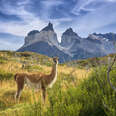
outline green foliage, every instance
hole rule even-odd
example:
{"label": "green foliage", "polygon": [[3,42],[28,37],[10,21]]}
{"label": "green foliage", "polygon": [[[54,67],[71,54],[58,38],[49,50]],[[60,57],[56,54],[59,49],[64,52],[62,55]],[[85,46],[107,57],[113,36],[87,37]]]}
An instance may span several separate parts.
{"label": "green foliage", "polygon": [[11,51],[7,51],[6,54],[11,57],[15,55],[15,52]]}
{"label": "green foliage", "polygon": [[52,65],[52,63],[48,61],[46,62],[43,63],[43,64],[49,67],[53,66]]}
{"label": "green foliage", "polygon": [[[69,74],[65,74],[61,73],[58,75],[58,79],[52,89],[47,89],[48,97],[47,95],[48,103],[44,105],[43,106],[41,99],[38,99],[38,102],[34,102],[36,101],[34,97],[33,98],[34,103],[26,103],[28,102],[26,101],[31,101],[29,98],[30,94],[28,94],[28,91],[22,93],[21,100],[26,102],[25,104],[17,104],[10,108],[10,110],[14,112],[14,115],[21,116],[116,116],[116,93],[110,86],[107,81],[107,66],[102,66],[104,65],[97,67],[96,63],[97,64],[101,63],[100,62],[104,64],[104,59],[98,58],[94,58],[92,59],[85,60],[81,61],[78,61],[77,64],[81,67],[88,66],[93,68],[94,70],[88,78],[88,79],[84,80],[80,83],[76,83],[78,82],[75,77]],[[25,69],[31,71],[36,70],[41,71],[43,70],[41,66],[42,65],[51,66],[51,60],[46,57],[37,55],[37,59],[33,61],[36,64],[26,66]],[[13,75],[12,73],[0,70],[0,80],[7,80],[12,79]],[[116,71],[112,70],[110,74],[112,84],[116,87]],[[8,109],[4,101],[0,99],[0,110]],[[36,54],[33,54],[24,53],[20,56],[25,57],[26,61],[31,59],[29,57]],[[3,94],[3,98],[8,97],[12,95],[13,97],[15,91],[11,92],[8,91]],[[13,115],[13,113],[10,114],[6,116],[9,116]],[[0,57],[3,61],[6,59]],[[34,57],[32,58],[30,62],[34,60],[33,59]],[[6,110],[6,115],[9,110]],[[37,65],[37,62],[41,63]],[[71,86],[73,82],[74,86]],[[64,64],[61,65],[64,66]],[[65,88],[62,87],[66,86],[65,87]]]}
{"label": "green foliage", "polygon": [[3,80],[8,80],[14,77],[12,76],[15,74],[8,72],[6,72],[2,70],[0,70],[0,78],[1,82]]}
{"label": "green foliage", "polygon": [[[105,66],[101,66],[103,67],[99,67],[95,68],[94,72],[90,75],[89,79],[84,81],[85,82],[81,85],[81,89],[82,88],[87,91],[87,92],[89,96],[87,97],[91,98],[90,104],[93,104],[93,110],[94,112],[98,112],[97,116],[99,113],[101,116],[103,115],[112,116],[116,116],[116,94],[114,90],[113,91],[107,81],[107,67]],[[110,75],[111,79],[113,85],[116,86],[116,81],[115,74],[116,76],[116,71],[114,70],[115,71],[111,71]],[[87,100],[89,99],[87,98],[86,98]],[[83,113],[85,111],[84,109]],[[88,105],[87,107],[89,108]],[[92,113],[91,111],[90,113]]]}
{"label": "green foliage", "polygon": [[[56,90],[56,87],[52,92],[50,91],[49,97],[50,107],[49,105],[48,109],[46,113],[46,116],[52,116],[50,115],[57,116],[66,116],[64,115],[73,116],[78,116],[80,112],[81,107],[82,109],[82,105],[78,100],[76,94],[77,96],[78,92],[77,95],[74,89],[69,89],[68,91],[64,91],[59,87],[58,86]],[[56,91],[57,89],[57,93]]]}
{"label": "green foliage", "polygon": [[36,71],[34,70],[39,71],[43,70],[42,69],[42,67],[38,65],[32,65],[34,66],[28,65],[27,65],[23,68],[29,71]]}
{"label": "green foliage", "polygon": [[5,57],[0,56],[0,64],[3,64],[7,62],[5,61],[9,60]]}
{"label": "green foliage", "polygon": [[28,57],[32,56],[32,53],[30,52],[20,52],[20,56],[23,57]]}
{"label": "green foliage", "polygon": [[0,100],[0,110],[3,110],[6,106],[7,105],[3,102],[5,101]]}
{"label": "green foliage", "polygon": [[81,69],[88,67],[89,68],[93,68],[98,66],[99,65],[107,65],[108,59],[109,58],[113,59],[112,58],[116,55],[114,54],[110,54],[107,56],[99,57],[95,57],[81,60],[77,60],[65,63],[66,65],[73,66],[77,66],[79,68],[83,68]]}
{"label": "green foliage", "polygon": [[[61,80],[57,81],[53,88],[48,90],[48,94],[49,106],[48,106],[46,111],[43,110],[43,107],[39,107],[42,105],[38,105],[38,106],[34,113],[37,112],[39,113],[33,115],[33,116],[36,115],[41,112],[43,116],[66,116],[64,115],[71,116],[116,116],[116,94],[111,88],[107,82],[107,77],[106,73],[107,69],[106,67],[99,67],[97,68],[96,68],[87,80],[85,80],[79,85],[75,88],[70,86],[65,90],[62,89],[62,78],[61,76]],[[114,78],[116,74],[116,71],[112,71],[110,76],[112,77],[111,81],[115,86],[116,78]],[[69,84],[69,81],[68,82]]]}

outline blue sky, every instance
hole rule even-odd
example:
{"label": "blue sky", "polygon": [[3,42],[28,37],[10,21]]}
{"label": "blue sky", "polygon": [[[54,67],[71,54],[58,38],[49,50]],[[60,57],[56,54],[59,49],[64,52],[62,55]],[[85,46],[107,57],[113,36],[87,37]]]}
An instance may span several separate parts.
{"label": "blue sky", "polygon": [[85,37],[89,34],[95,32],[99,33],[116,32],[115,28],[116,26],[116,0],[0,0],[0,50],[2,49],[6,49],[15,50],[22,46],[24,41],[24,36],[30,31],[35,29],[40,30],[45,26],[47,25],[50,20],[54,25],[55,32],[58,34],[58,39],[60,40],[61,35],[67,28],[72,27],[80,36]]}

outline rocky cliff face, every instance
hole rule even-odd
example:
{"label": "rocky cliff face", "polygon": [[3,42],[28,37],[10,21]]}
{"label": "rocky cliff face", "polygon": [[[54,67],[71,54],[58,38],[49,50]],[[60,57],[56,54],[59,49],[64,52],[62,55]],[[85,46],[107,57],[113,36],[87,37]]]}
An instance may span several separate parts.
{"label": "rocky cliff face", "polygon": [[114,33],[110,33],[112,32],[104,34],[98,33],[100,34],[94,33],[92,34],[96,36],[97,36],[102,39],[106,41],[116,41],[116,34]]}
{"label": "rocky cliff face", "polygon": [[116,52],[115,49],[114,42],[116,42],[116,34],[112,33],[100,34],[92,33],[94,34],[90,34],[93,36],[90,36],[86,39],[89,39],[91,41],[92,40],[95,45],[97,43],[99,48],[105,55],[111,53],[115,53]]}
{"label": "rocky cliff face", "polygon": [[34,36],[40,32],[38,30],[34,30],[30,32],[29,32],[25,38],[25,42],[23,47],[26,46],[31,45],[29,44],[33,43],[34,40],[32,39],[36,37]]}
{"label": "rocky cliff face", "polygon": [[106,55],[110,53],[115,53],[115,47],[113,43],[116,41],[116,34],[113,33],[99,34],[94,33],[89,35],[87,38],[81,38],[78,34],[74,32],[72,28],[67,29],[62,35],[61,39],[61,43],[59,43],[57,39],[57,35],[54,30],[52,23],[49,23],[47,26],[40,31],[36,30],[29,32],[25,38],[25,41],[24,45],[17,51],[30,51],[40,53],[51,57],[52,56],[57,56],[60,58],[60,62],[64,62],[66,61],[79,59],[83,59],[91,57],[95,57],[102,56]]}
{"label": "rocky cliff face", "polygon": [[48,44],[52,46],[53,45],[59,46],[58,45],[59,43],[58,42],[56,33],[54,31],[53,26],[50,22],[48,25],[49,26],[47,26],[39,32],[38,30],[34,30],[28,33],[28,34],[25,38],[25,43],[23,47],[25,47],[37,42],[43,41],[48,43]]}
{"label": "rocky cliff face", "polygon": [[[61,46],[68,47],[69,46],[74,46],[75,43],[79,44],[80,42],[81,37],[80,37],[74,32],[73,32],[72,28],[67,29],[64,33],[63,33],[61,41]],[[72,44],[73,44],[74,45],[72,45]]]}
{"label": "rocky cliff face", "polygon": [[25,38],[25,42],[24,45],[17,51],[30,51],[40,53],[51,57],[54,56],[58,56],[60,58],[60,62],[64,62],[64,60],[67,61],[71,59],[71,57],[63,51],[62,51],[58,41],[57,39],[57,35],[54,30],[53,27],[53,26],[50,22],[46,27],[41,30],[40,32],[36,30],[29,32],[28,34]]}

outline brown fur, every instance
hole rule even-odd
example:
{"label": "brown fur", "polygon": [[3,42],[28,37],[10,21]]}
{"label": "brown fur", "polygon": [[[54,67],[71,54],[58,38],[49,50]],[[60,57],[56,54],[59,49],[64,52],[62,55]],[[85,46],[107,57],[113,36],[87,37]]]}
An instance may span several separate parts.
{"label": "brown fur", "polygon": [[55,77],[57,72],[56,71],[56,66],[58,62],[58,58],[57,57],[53,58],[53,60],[54,62],[51,73],[48,75],[40,73],[28,74],[30,73],[19,73],[15,74],[14,78],[17,84],[17,89],[16,98],[19,98],[20,96],[20,94],[23,89],[26,79],[28,79],[31,83],[36,84],[40,84],[40,88],[41,86],[44,101],[45,101],[46,93],[46,88],[51,84]]}

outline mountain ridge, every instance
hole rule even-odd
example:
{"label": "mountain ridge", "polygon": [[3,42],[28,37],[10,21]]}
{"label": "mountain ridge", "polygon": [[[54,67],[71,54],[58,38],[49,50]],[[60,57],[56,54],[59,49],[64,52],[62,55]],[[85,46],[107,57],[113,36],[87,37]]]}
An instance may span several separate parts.
{"label": "mountain ridge", "polygon": [[52,56],[57,56],[60,58],[60,62],[63,62],[72,60],[83,59],[93,57],[97,57],[106,55],[111,53],[115,53],[115,48],[114,44],[113,44],[116,39],[116,34],[114,33],[108,33],[104,34],[98,33],[100,34],[94,33],[93,33],[87,36],[89,37],[84,38],[80,37],[76,32],[75,33],[71,27],[67,29],[66,30],[62,35],[61,38],[61,43],[58,41],[56,32],[54,30],[53,25],[50,21],[49,24],[40,31],[38,30],[34,30],[29,32],[25,38],[25,42],[23,46],[19,49],[16,51],[31,51],[43,54],[51,57]]}

